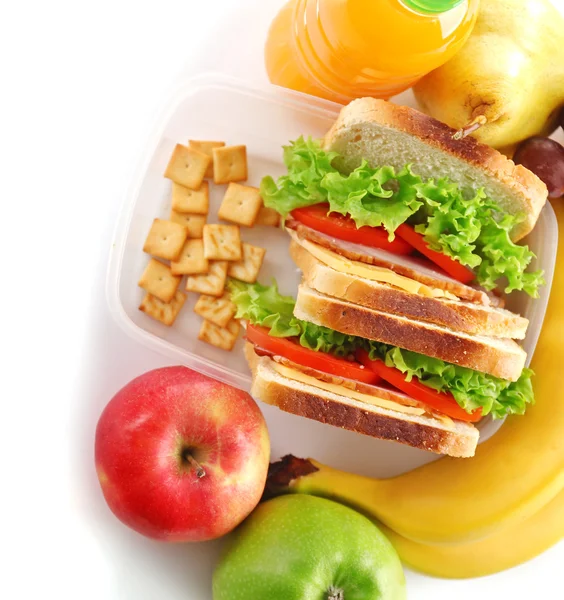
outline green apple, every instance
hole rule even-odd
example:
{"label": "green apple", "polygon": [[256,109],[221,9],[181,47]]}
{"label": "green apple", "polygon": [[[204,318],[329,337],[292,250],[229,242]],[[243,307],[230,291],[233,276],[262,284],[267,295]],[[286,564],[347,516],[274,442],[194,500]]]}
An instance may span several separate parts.
{"label": "green apple", "polygon": [[213,600],[402,600],[406,598],[405,579],[400,561],[390,542],[371,521],[359,513],[343,505],[318,497],[297,494],[278,497],[259,505],[251,515],[232,535],[231,542],[215,571],[213,579]]}

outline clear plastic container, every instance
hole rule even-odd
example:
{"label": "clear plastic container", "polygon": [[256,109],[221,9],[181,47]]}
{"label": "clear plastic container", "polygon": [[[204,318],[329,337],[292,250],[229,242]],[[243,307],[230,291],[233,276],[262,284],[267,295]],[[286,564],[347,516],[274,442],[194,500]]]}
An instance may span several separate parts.
{"label": "clear plastic container", "polygon": [[[225,352],[197,340],[201,319],[192,311],[198,294],[191,293],[173,327],[166,327],[138,310],[143,294],[137,283],[149,257],[141,250],[153,218],[168,216],[170,209],[171,183],[163,175],[174,145],[191,139],[219,139],[231,144],[247,144],[250,185],[258,185],[264,175],[278,176],[284,172],[281,146],[301,135],[322,136],[335,120],[340,106],[333,103],[273,86],[253,87],[227,78],[209,76],[188,81],[170,101],[161,121],[151,138],[118,221],[108,269],[107,292],[110,309],[120,326],[134,339],[180,363],[241,389],[249,390],[251,378],[242,350],[243,342],[241,338],[232,352]],[[531,320],[524,346],[530,361],[542,326],[554,270],[557,245],[557,223],[552,208],[548,204],[543,211],[536,227],[526,241],[538,256],[534,268],[544,268],[547,285],[541,289],[540,299],[533,300],[523,293],[513,293],[508,307]],[[267,284],[275,277],[283,293],[295,295],[300,276],[288,253],[288,236],[283,231],[262,227],[242,230],[243,239],[268,249],[259,280]],[[211,185],[210,215],[217,214],[223,187]],[[483,419],[481,441],[485,440],[499,428],[502,422]]]}

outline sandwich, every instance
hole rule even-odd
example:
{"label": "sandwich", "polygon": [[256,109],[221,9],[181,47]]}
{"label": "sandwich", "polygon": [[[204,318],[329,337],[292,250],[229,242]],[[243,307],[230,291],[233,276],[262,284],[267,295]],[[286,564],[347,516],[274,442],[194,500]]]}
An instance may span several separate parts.
{"label": "sandwich", "polygon": [[497,419],[522,412],[534,401],[530,369],[525,367],[526,355],[518,341],[525,337],[528,320],[503,308],[507,294],[518,292],[535,297],[543,280],[542,272],[531,269],[535,254],[521,241],[533,228],[547,197],[546,187],[534,174],[472,138],[455,140],[451,128],[412,109],[365,97],[346,106],[323,141],[300,138],[283,149],[288,173],[277,180],[265,177],[260,188],[265,205],[279,212],[290,238],[290,255],[303,274],[296,298],[281,295],[275,283],[269,286],[231,282],[231,297],[247,327],[245,353],[253,374],[252,395],[286,411],[357,432],[456,457],[473,456],[479,437],[478,423],[487,416]]}

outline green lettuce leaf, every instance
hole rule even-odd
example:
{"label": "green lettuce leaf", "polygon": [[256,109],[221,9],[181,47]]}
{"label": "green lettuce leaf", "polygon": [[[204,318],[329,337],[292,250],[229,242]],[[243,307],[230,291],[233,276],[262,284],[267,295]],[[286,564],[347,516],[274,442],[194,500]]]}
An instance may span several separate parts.
{"label": "green lettuce leaf", "polygon": [[484,288],[493,289],[500,277],[506,276],[507,284],[504,291],[508,293],[514,290],[523,290],[532,297],[538,297],[538,288],[545,283],[542,271],[526,272],[526,269],[535,255],[528,247],[515,244],[510,240],[510,235],[514,222],[510,215],[506,215],[498,220],[491,219],[482,229],[479,242],[478,252],[483,259],[476,273],[477,279]]}
{"label": "green lettuce leaf", "polygon": [[339,154],[322,150],[318,142],[311,139],[306,140],[302,137],[284,147],[284,160],[288,173],[280,177],[275,184],[273,178],[268,176],[263,178],[260,187],[261,196],[266,206],[274,209],[285,217],[294,209],[327,201],[327,194],[320,184],[328,173],[337,172],[332,166],[332,161]]}
{"label": "green lettuce leaf", "polygon": [[370,168],[365,160],[361,165],[347,176],[336,172],[328,173],[321,182],[321,187],[326,190],[330,211],[352,216],[357,227],[365,226],[384,227],[388,232],[390,241],[394,239],[394,233],[398,226],[417,213],[423,202],[417,199],[415,184],[421,181],[419,177],[412,173],[411,168],[407,166],[397,174],[392,167],[386,166],[376,169]]}
{"label": "green lettuce leaf", "polygon": [[384,344],[373,342],[366,342],[371,359],[382,359],[387,366],[394,367],[404,373],[408,382],[415,377],[423,384],[438,391],[449,391],[465,411],[471,412],[480,407],[483,415],[492,414],[493,418],[502,418],[509,414],[524,414],[527,404],[535,402],[531,380],[532,370],[525,368],[517,382],[512,382],[420,354]]}
{"label": "green lettuce leaf", "polygon": [[383,360],[387,366],[398,368],[409,382],[414,376],[423,384],[438,391],[449,391],[464,410],[471,412],[480,407],[483,415],[491,414],[495,418],[501,418],[509,414],[524,414],[527,404],[535,403],[531,380],[533,373],[530,369],[524,369],[518,381],[511,382],[427,356],[388,345],[345,334],[298,319],[293,314],[295,302],[291,296],[281,296],[275,282],[270,286],[251,284],[230,280],[228,285],[232,300],[237,307],[236,318],[246,319],[253,324],[271,328],[270,334],[275,337],[295,337],[303,347],[343,357],[353,356],[356,349],[363,348],[369,352],[370,358]]}
{"label": "green lettuce leaf", "polygon": [[472,199],[466,200],[457,186],[445,179],[436,181],[432,180],[422,183],[416,184],[417,194],[425,203],[425,211],[428,215],[426,221],[414,227],[417,232],[423,234],[425,239],[431,248],[456,259],[462,264],[474,268],[480,264],[481,258],[475,253],[476,247],[476,242],[480,235],[482,227],[481,218],[481,206],[486,197],[484,191],[480,189]]}
{"label": "green lettuce leaf", "polygon": [[237,308],[235,318],[248,320],[252,324],[270,328],[270,334],[274,337],[293,337],[298,338],[301,345],[310,349],[333,354],[340,357],[350,356],[356,348],[356,338],[296,318],[293,314],[295,302],[292,297],[280,295],[276,282],[269,286],[264,286],[257,283],[249,284],[234,280],[229,280],[228,285],[232,300]]}
{"label": "green lettuce leaf", "polygon": [[370,168],[365,161],[349,175],[344,175],[331,165],[333,160],[339,155],[335,152],[325,152],[316,140],[300,138],[284,148],[284,160],[288,173],[282,176],[275,183],[272,177],[263,178],[260,189],[262,197],[266,206],[274,209],[285,217],[294,209],[324,202],[329,202],[329,211],[352,216],[358,228],[364,225],[375,226],[383,226],[388,232],[391,241],[394,237],[395,229],[418,211],[423,204],[416,196],[415,184],[421,182],[420,178],[412,173],[408,165],[397,175],[392,167]]}
{"label": "green lettuce leaf", "polygon": [[544,283],[541,271],[525,272],[534,255],[528,247],[515,244],[509,235],[521,217],[506,214],[481,188],[469,197],[456,184],[445,179],[423,181],[407,164],[399,173],[389,166],[371,168],[366,161],[350,173],[344,175],[332,165],[338,153],[323,150],[318,141],[301,137],[284,148],[284,160],[288,172],[275,182],[272,177],[265,177],[261,184],[261,192],[265,205],[276,210],[285,217],[294,209],[321,203],[329,203],[329,211],[350,216],[359,228],[365,225],[385,228],[391,241],[398,226],[406,222],[414,225],[417,232],[422,234],[430,247],[475,270],[477,282],[487,289],[494,289],[504,277],[506,281],[505,291],[522,290],[532,296],[538,296],[538,287]]}
{"label": "green lettuce leaf", "polygon": [[424,200],[426,211],[428,215],[426,222],[416,225],[415,230],[423,235],[431,248],[441,252],[472,268],[477,268],[476,277],[481,286],[489,290],[494,289],[501,278],[506,277],[507,284],[504,290],[507,294],[514,290],[522,290],[534,297],[538,297],[538,286],[545,284],[541,271],[525,272],[535,255],[528,247],[516,244],[510,239],[510,232],[523,218],[503,213],[499,206],[485,195],[484,190],[478,190],[472,199],[465,198],[458,187],[444,178],[436,182],[432,180],[416,185],[418,197]]}

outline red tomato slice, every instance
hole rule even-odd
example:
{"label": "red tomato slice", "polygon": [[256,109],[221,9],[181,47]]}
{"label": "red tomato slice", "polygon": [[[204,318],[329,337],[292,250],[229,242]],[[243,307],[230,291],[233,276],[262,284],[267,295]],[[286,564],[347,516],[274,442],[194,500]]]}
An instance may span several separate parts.
{"label": "red tomato slice", "polygon": [[259,326],[248,324],[246,334],[247,340],[264,350],[285,358],[297,364],[308,367],[333,375],[369,384],[375,384],[381,379],[375,372],[362,366],[358,363],[333,356],[329,354],[312,350],[304,347],[291,339],[274,337],[269,335],[269,330]]}
{"label": "red tomato slice", "polygon": [[423,235],[418,233],[410,225],[403,223],[396,230],[396,234],[402,238],[414,248],[433,262],[449,275],[462,283],[467,284],[472,282],[475,278],[474,272],[450,257],[446,255],[431,249],[425,241]]}
{"label": "red tomato slice", "polygon": [[456,401],[450,393],[440,392],[426,386],[414,378],[410,382],[406,381],[403,373],[395,368],[386,366],[384,362],[380,360],[370,360],[368,353],[362,349],[357,351],[356,359],[366,367],[379,375],[383,379],[412,398],[421,402],[441,413],[458,420],[475,423],[482,418],[481,409],[476,410],[472,413],[467,413]]}
{"label": "red tomato slice", "polygon": [[364,226],[357,228],[355,222],[349,217],[334,213],[328,214],[329,204],[323,203],[293,210],[291,214],[294,219],[313,229],[339,239],[382,249],[396,254],[405,255],[410,254],[413,250],[410,244],[401,238],[396,237],[392,242],[388,241],[388,233],[381,227]]}

